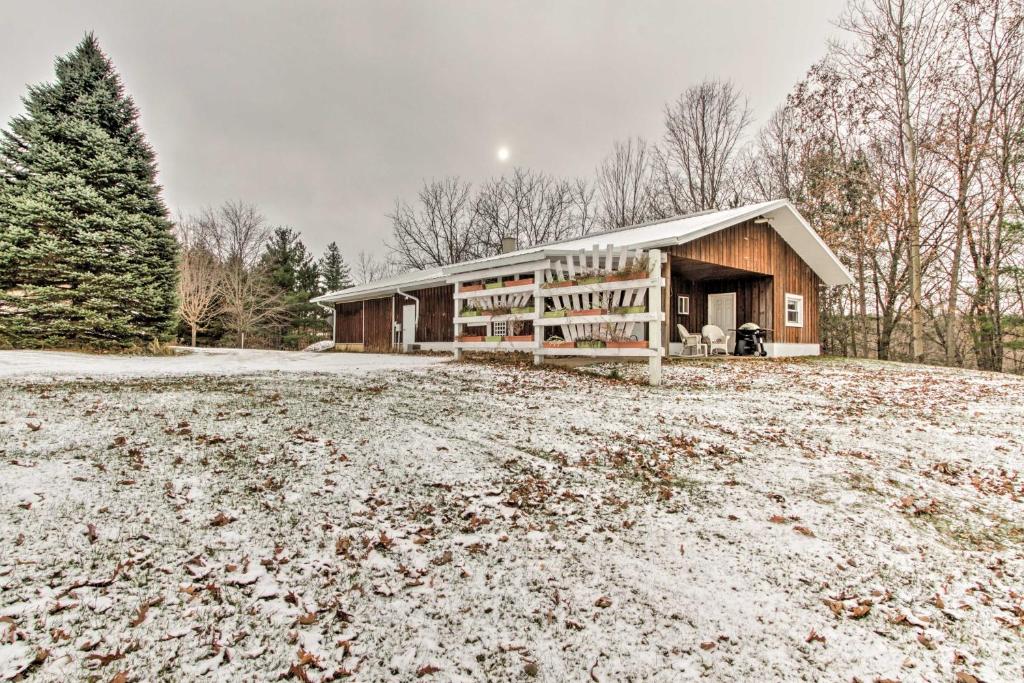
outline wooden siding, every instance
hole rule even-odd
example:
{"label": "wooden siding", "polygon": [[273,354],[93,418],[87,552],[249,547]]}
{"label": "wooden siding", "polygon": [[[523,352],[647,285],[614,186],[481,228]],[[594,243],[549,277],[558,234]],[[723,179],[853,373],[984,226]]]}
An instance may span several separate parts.
{"label": "wooden siding", "polygon": [[[454,312],[453,299],[454,291],[452,285],[443,285],[408,292],[420,300],[419,315],[415,337],[415,343],[428,342],[451,342],[454,338],[453,318]],[[402,306],[413,301],[397,294],[396,306]]]}
{"label": "wooden siding", "polygon": [[[770,225],[748,221],[691,242],[667,248],[674,259],[691,259],[714,265],[745,270],[768,277],[737,278],[733,273],[727,279],[711,279],[689,282],[685,279],[685,266],[680,270],[673,269],[672,288],[671,332],[673,341],[679,341],[675,323],[682,322],[690,332],[698,332],[706,322],[707,293],[737,291],[737,323],[752,321],[774,330],[769,341],[784,343],[819,343],[818,297],[821,280]],[[804,296],[804,324],[802,328],[785,327],[784,305],[785,292]],[[691,314],[681,321],[676,321],[676,295],[691,292],[690,308]]]}
{"label": "wooden siding", "polygon": [[[773,295],[772,278],[760,276],[751,278],[696,281],[687,280],[681,274],[673,274],[671,310],[669,314],[671,341],[681,342],[676,325],[682,323],[690,333],[700,333],[701,329],[707,322],[707,298],[709,294],[736,292],[736,316],[738,325],[751,321],[767,328],[772,328],[773,314]],[[678,315],[677,295],[690,296],[689,315]],[[725,331],[734,337],[734,332]]]}
{"label": "wooden siding", "polygon": [[365,307],[364,314],[365,318],[364,349],[369,352],[392,352],[392,309],[393,297],[388,297],[364,301]]}
{"label": "wooden siding", "polygon": [[363,302],[335,303],[335,343],[363,343]]}

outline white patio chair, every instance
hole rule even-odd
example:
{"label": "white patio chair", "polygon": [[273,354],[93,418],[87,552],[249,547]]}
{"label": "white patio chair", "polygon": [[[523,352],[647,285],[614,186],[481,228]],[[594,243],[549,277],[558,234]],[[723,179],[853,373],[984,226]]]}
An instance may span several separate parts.
{"label": "white patio chair", "polygon": [[[706,355],[706,351],[707,347],[703,344],[701,335],[689,333],[685,327],[681,324],[677,324],[677,329],[683,348],[683,355]],[[689,352],[690,349],[695,349],[694,353]]]}
{"label": "white patio chair", "polygon": [[718,352],[728,355],[729,335],[725,334],[718,326],[708,324],[702,327],[702,334],[705,340],[708,345],[709,353],[713,355]]}

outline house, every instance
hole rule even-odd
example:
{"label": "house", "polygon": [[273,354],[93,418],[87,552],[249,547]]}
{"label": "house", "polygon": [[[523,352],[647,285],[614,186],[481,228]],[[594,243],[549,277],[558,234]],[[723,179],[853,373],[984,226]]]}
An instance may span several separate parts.
{"label": "house", "polygon": [[[850,284],[852,277],[827,246],[787,200],[777,200],[721,211],[708,211],[517,250],[454,265],[413,272],[327,294],[312,300],[334,310],[334,341],[340,350],[384,352],[411,348],[460,352],[466,349],[522,350],[533,353],[538,363],[544,355],[661,355],[682,350],[677,324],[697,333],[708,322],[729,331],[748,321],[772,330],[767,350],[772,357],[820,354],[818,297],[822,288]],[[627,336],[633,345],[594,349],[591,337],[611,338]],[[632,280],[615,274],[631,267],[638,273]],[[561,338],[563,348],[556,348],[554,338]],[[476,328],[487,334],[464,334]]]}

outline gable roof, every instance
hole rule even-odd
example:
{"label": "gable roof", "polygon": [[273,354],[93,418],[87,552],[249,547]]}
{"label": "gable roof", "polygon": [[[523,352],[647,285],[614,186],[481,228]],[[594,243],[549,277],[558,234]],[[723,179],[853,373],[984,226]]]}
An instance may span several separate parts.
{"label": "gable roof", "polygon": [[447,276],[482,269],[515,264],[600,246],[627,246],[631,248],[658,248],[686,243],[754,218],[765,218],[787,243],[828,286],[852,284],[853,278],[835,255],[797,211],[788,200],[774,200],[721,211],[706,211],[529,247],[511,252],[422,271],[412,271],[396,277],[325,294],[312,300],[316,302],[352,301],[395,293],[399,289],[413,289],[445,282]]}

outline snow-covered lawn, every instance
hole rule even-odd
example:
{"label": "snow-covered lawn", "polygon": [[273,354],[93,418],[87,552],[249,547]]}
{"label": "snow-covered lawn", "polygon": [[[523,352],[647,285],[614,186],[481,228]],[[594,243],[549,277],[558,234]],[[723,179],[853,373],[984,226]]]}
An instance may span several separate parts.
{"label": "snow-covered lawn", "polygon": [[0,352],[0,679],[21,673],[44,680],[174,680],[501,680],[781,680],[1020,681],[1024,674],[1024,380],[1006,376],[876,363],[819,360],[689,362],[668,366],[665,386],[653,389],[628,381],[644,367],[628,368],[625,381],[582,372],[415,357],[237,352],[162,358],[126,358]]}

